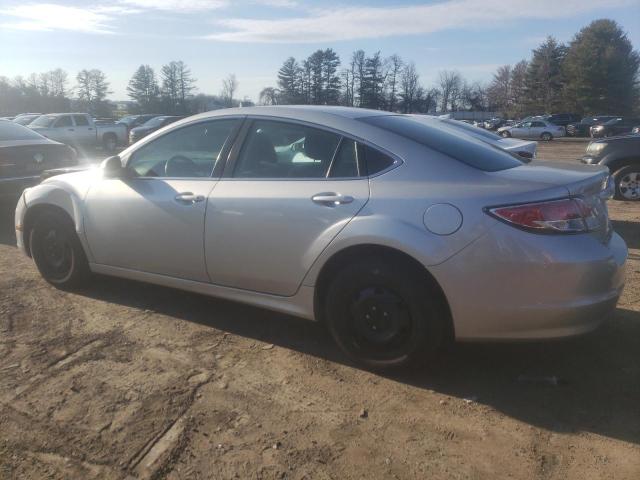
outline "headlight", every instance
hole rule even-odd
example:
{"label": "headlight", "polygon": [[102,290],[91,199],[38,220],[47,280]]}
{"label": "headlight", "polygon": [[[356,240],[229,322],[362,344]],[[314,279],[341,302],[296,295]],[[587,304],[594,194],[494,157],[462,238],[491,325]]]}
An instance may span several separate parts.
{"label": "headlight", "polygon": [[593,142],[588,145],[587,149],[587,153],[594,155],[596,155],[606,148],[607,144],[606,142]]}

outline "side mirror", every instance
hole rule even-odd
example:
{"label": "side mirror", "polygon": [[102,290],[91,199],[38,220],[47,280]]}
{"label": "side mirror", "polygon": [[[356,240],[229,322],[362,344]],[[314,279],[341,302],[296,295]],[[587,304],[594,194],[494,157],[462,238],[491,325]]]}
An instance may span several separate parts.
{"label": "side mirror", "polygon": [[102,162],[101,166],[103,173],[106,178],[117,178],[122,176],[124,169],[122,165],[121,157],[117,156],[118,155],[109,157]]}

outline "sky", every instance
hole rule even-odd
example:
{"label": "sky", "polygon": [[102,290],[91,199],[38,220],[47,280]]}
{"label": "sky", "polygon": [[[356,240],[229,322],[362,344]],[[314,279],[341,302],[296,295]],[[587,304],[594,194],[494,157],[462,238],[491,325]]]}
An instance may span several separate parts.
{"label": "sky", "polygon": [[439,70],[457,70],[470,81],[489,81],[498,66],[516,63],[525,57],[549,35],[567,43],[579,30],[597,18],[611,18],[621,25],[636,49],[640,48],[640,0],[404,0],[400,1],[362,0],[349,1],[333,0],[118,0],[99,1],[82,0],[0,0],[0,75],[11,77],[61,68],[68,71],[72,80],[80,69],[100,68],[108,76],[114,100],[127,100],[126,85],[139,64],[149,64],[158,72],[162,65],[172,60],[184,60],[197,80],[198,93],[219,94],[223,78],[234,72],[239,83],[237,97],[257,100],[261,88],[276,85],[278,69],[287,57],[305,58],[318,48],[334,48],[346,65],[354,49],[363,49],[369,54],[379,50],[384,57],[397,52],[405,61],[414,61],[425,87],[435,83]]}

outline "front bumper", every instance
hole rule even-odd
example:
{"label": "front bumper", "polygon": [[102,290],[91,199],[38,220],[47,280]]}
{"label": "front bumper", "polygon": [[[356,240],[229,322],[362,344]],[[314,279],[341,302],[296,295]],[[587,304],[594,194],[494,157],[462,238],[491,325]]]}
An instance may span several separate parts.
{"label": "front bumper", "polygon": [[600,325],[614,309],[624,286],[624,271],[628,248],[622,239],[614,232],[605,244],[592,234],[568,235],[541,235],[528,233],[501,223],[457,255],[430,270],[445,292],[452,314],[456,340],[520,340],[564,337],[588,332]]}
{"label": "front bumper", "polygon": [[21,252],[25,255],[30,256],[26,248],[24,240],[24,218],[27,210],[26,205],[24,193],[23,193],[20,198],[17,204],[15,212],[15,222],[14,220],[16,238],[17,246]]}

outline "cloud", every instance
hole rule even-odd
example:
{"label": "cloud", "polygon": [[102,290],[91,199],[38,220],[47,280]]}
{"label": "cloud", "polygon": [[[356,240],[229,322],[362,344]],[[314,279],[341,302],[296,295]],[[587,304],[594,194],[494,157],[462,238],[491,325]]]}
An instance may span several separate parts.
{"label": "cloud", "polygon": [[[477,28],[499,28],[501,24],[526,19],[553,19],[571,17],[604,7],[601,0],[536,0],[448,0],[433,4],[385,7],[346,7],[314,9],[308,15],[295,18],[273,19],[234,18],[218,20],[214,23],[229,31],[207,35],[207,39],[229,42],[313,43],[395,36],[425,34],[452,29]],[[636,0],[609,0],[606,4],[607,11],[616,6],[633,5]]]}
{"label": "cloud", "polygon": [[178,13],[202,11],[219,9],[227,6],[231,3],[227,0],[120,0],[120,4],[129,5],[145,9],[151,9],[169,11]]}
{"label": "cloud", "polygon": [[101,7],[89,9],[45,3],[18,5],[0,10],[0,16],[10,17],[14,21],[3,23],[2,27],[24,30],[42,31],[69,30],[92,33],[114,33],[110,25],[113,20],[113,14],[131,13],[131,9],[123,9],[115,7]]}

